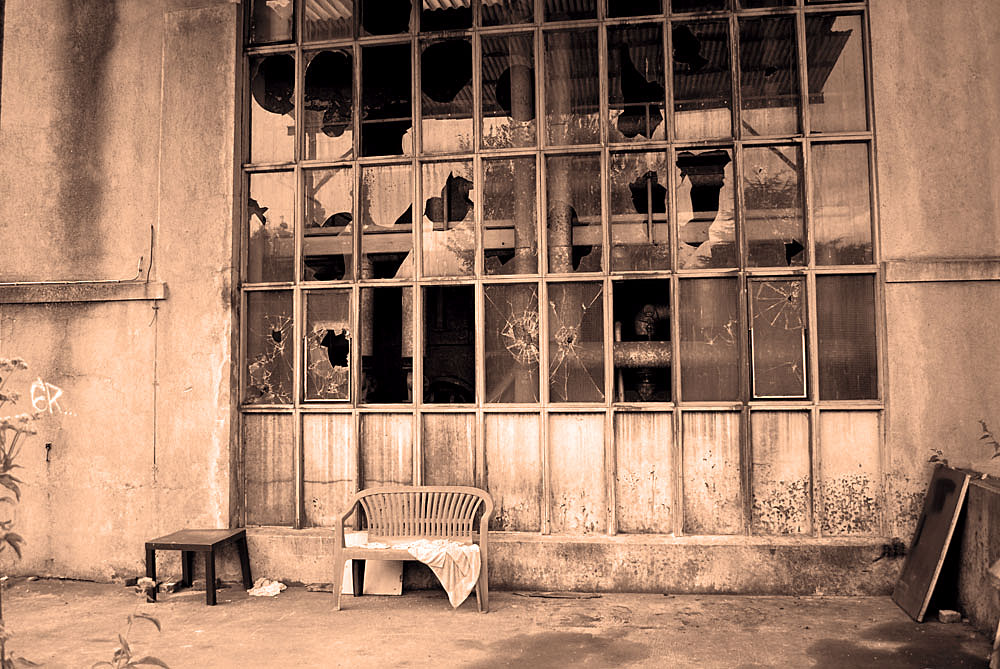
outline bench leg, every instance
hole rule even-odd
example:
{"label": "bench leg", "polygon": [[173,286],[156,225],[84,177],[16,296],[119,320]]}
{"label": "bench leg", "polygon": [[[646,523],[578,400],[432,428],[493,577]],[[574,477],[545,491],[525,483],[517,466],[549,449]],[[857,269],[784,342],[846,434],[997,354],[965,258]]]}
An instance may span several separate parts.
{"label": "bench leg", "polygon": [[155,550],[147,545],[145,550],[146,556],[146,576],[152,580],[154,585],[151,591],[147,591],[147,601],[156,602],[156,573]]}
{"label": "bench leg", "polygon": [[193,562],[194,554],[192,551],[182,551],[182,578],[179,585],[182,587],[190,587],[192,583]]}
{"label": "bench leg", "polygon": [[357,559],[352,559],[353,581],[353,589],[355,598],[363,595],[363,590],[365,566],[365,560]]}
{"label": "bench leg", "polygon": [[215,568],[215,558],[214,551],[210,551],[205,552],[205,573],[206,595],[206,601],[207,605],[216,605]]}
{"label": "bench leg", "polygon": [[482,563],[479,577],[476,588],[477,602],[480,613],[487,613],[489,609],[488,574],[486,560],[482,558]]}
{"label": "bench leg", "polygon": [[341,593],[343,585],[343,576],[346,563],[338,554],[334,561],[334,577],[333,582],[335,602],[334,603],[334,610],[337,611],[341,610]]}
{"label": "bench leg", "polygon": [[247,539],[245,537],[237,541],[237,549],[239,554],[241,566],[241,570],[244,588],[248,590],[253,587],[253,583],[248,553]]}

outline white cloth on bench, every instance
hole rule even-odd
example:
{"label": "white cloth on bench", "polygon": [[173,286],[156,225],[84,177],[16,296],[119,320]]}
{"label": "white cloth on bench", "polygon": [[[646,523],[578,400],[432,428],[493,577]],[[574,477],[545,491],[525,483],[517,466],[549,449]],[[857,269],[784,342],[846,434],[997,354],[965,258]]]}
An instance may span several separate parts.
{"label": "white cloth on bench", "polygon": [[386,549],[405,550],[417,560],[429,566],[444,588],[453,608],[459,607],[473,590],[479,578],[481,567],[480,549],[478,545],[445,539],[416,539],[403,542],[386,543],[377,541],[361,542],[358,547],[374,549]]}

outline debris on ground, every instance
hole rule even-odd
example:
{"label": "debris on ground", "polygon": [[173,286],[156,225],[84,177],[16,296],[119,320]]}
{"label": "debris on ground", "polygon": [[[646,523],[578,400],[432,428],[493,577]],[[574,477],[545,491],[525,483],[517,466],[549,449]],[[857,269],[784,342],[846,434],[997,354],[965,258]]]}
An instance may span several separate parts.
{"label": "debris on ground", "polygon": [[282,591],[286,589],[286,585],[280,582],[261,577],[254,582],[254,587],[247,591],[250,596],[276,596]]}
{"label": "debris on ground", "polygon": [[941,623],[956,623],[961,621],[961,615],[958,611],[941,609],[938,614],[938,618]]}
{"label": "debris on ground", "polygon": [[177,581],[168,581],[170,582],[161,583],[157,589],[161,592],[177,592]]}
{"label": "debris on ground", "polygon": [[307,591],[312,592],[334,592],[334,584],[330,583],[312,583],[305,586]]}
{"label": "debris on ground", "polygon": [[511,593],[517,596],[526,597],[562,599],[591,599],[600,598],[601,594],[595,593],[563,592],[539,591],[521,591]]}

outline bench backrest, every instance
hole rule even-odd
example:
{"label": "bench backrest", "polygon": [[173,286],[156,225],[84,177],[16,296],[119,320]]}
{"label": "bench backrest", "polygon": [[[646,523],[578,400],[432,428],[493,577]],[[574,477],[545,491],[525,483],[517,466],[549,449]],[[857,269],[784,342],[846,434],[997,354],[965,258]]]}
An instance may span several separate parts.
{"label": "bench backrest", "polygon": [[472,539],[478,539],[487,526],[488,520],[493,511],[493,503],[488,493],[478,488],[459,486],[413,486],[409,487],[381,487],[364,490],[357,494],[354,501],[363,508],[369,538],[382,537],[408,537],[413,536]]}

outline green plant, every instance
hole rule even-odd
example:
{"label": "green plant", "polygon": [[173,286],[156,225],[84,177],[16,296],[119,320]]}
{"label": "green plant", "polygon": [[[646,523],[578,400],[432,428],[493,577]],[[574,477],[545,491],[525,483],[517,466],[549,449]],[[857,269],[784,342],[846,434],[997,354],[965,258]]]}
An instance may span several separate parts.
{"label": "green plant", "polygon": [[[162,631],[160,621],[153,616],[135,611],[128,616],[128,626],[124,634],[118,634],[119,645],[115,650],[111,661],[100,661],[93,664],[90,669],[101,667],[110,667],[114,669],[125,669],[139,667],[144,665],[162,667],[169,669],[168,665],[161,659],[151,656],[144,656],[133,660],[133,652],[128,640],[133,624],[138,620],[146,620],[155,626],[158,631]],[[150,589],[155,589],[156,583],[151,579],[145,577],[138,580],[135,588],[139,598],[135,610],[145,600]]]}

